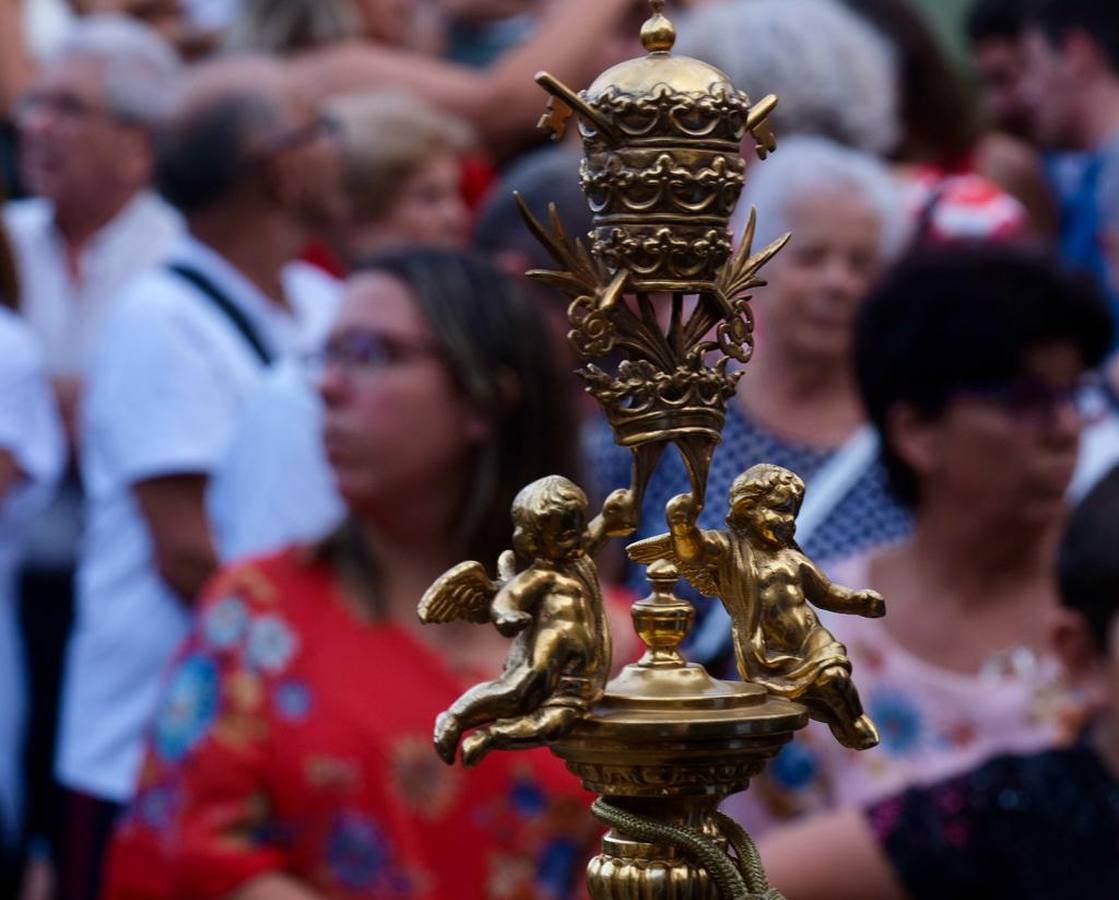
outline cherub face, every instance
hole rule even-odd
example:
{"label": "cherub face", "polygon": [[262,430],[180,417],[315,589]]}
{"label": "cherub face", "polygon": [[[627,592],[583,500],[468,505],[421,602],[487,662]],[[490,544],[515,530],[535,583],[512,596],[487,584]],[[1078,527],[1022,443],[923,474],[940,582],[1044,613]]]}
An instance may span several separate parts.
{"label": "cherub face", "polygon": [[800,506],[801,494],[794,486],[786,483],[779,483],[771,486],[765,495],[752,501],[742,501],[741,518],[748,520],[756,534],[769,544],[785,546],[792,542],[795,536],[796,516]]}
{"label": "cherub face", "polygon": [[571,504],[550,511],[539,519],[537,534],[537,545],[540,555],[548,559],[563,561],[575,559],[583,555],[586,524],[585,512],[581,505]]}

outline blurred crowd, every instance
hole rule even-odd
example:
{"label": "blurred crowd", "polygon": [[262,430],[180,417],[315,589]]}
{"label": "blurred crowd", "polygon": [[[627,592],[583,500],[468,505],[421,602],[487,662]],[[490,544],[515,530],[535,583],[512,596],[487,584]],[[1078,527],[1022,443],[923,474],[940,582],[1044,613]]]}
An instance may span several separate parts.
{"label": "blurred crowd", "polygon": [[[551,203],[569,235],[586,235],[592,218],[580,191],[578,134],[547,143],[538,69],[580,89],[609,65],[640,54],[641,0],[0,0],[0,897],[47,899],[575,898],[599,837],[585,792],[546,750],[493,755],[471,770],[443,765],[430,745],[434,717],[468,686],[501,672],[508,640],[468,622],[420,627],[416,602],[438,576],[463,558],[493,566],[514,533],[509,511],[526,483],[561,474],[583,486],[566,500],[584,521],[631,478],[631,461],[574,375],[563,300],[523,273],[552,263],[523,225],[513,192],[541,219]],[[773,882],[790,900],[924,900],[930,898],[1119,898],[1119,115],[1119,8],[1113,0],[975,0],[964,22],[965,61],[948,50],[919,0],[681,0],[667,7],[679,35],[675,51],[715,64],[754,99],[777,93],[775,154],[750,161],[734,232],[757,210],[756,247],[792,232],[753,298],[758,344],[729,408],[699,526],[720,529],[734,478],[760,461],[792,468],[806,484],[795,540],[838,583],[886,597],[885,619],[818,613],[850,655],[862,705],[881,731],[877,749],[855,753],[814,722],[726,810],[757,836]],[[645,573],[614,548],[599,559],[618,667],[639,655],[627,608],[649,590]],[[723,606],[680,584],[699,612],[686,651],[721,677],[738,677]],[[637,538],[663,533],[666,502],[690,487],[683,461],[667,453],[644,494]],[[519,547],[549,540],[518,523]]]}

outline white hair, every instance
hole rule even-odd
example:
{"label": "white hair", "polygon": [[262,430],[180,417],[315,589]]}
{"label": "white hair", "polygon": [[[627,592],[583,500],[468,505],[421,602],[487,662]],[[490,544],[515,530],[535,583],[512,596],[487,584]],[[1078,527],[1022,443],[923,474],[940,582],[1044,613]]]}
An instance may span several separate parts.
{"label": "white hair", "polygon": [[898,107],[898,81],[895,55],[889,43],[857,14],[833,0],[732,0],[701,7],[680,22],[680,36],[675,49],[721,68],[738,88],[747,92],[754,101],[773,92],[780,99],[771,119],[778,137],[796,134],[818,135],[881,156],[895,149],[901,135]]}
{"label": "white hair", "polygon": [[878,219],[880,260],[887,264],[897,259],[911,240],[912,227],[900,186],[887,166],[871,155],[845,147],[827,139],[801,136],[791,138],[781,143],[776,152],[765,161],[751,166],[747,174],[747,183],[733,218],[734,234],[740,234],[751,207],[758,209],[754,248],[759,249],[794,227],[790,219],[791,206],[799,200],[839,189],[852,191],[864,200]]}
{"label": "white hair", "polygon": [[91,59],[101,68],[106,101],[111,111],[122,118],[149,126],[156,124],[168,111],[180,82],[183,66],[175,50],[153,29],[134,19],[119,14],[95,14],[78,19],[54,51],[49,62],[58,62],[73,58]]}

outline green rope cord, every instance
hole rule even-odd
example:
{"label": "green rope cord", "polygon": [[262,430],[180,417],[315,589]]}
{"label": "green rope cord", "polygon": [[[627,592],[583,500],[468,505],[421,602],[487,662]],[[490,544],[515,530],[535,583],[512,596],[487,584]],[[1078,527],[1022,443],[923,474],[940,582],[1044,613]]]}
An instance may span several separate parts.
{"label": "green rope cord", "polygon": [[615,807],[598,798],[592,805],[592,811],[597,818],[612,827],[617,827],[626,834],[644,842],[664,844],[678,850],[690,860],[702,866],[714,882],[722,900],[753,900],[745,880],[730,858],[710,839],[698,832],[635,814]]}
{"label": "green rope cord", "polygon": [[716,812],[715,819],[720,831],[728,840],[736,854],[739,868],[753,896],[761,900],[786,900],[779,892],[770,886],[755,844],[744,828],[736,821],[722,813]]}
{"label": "green rope cord", "polygon": [[722,900],[786,900],[779,892],[770,886],[754,842],[739,824],[722,813],[715,813],[715,821],[735,852],[738,865],[712,840],[699,832],[679,826],[671,825],[615,807],[598,798],[592,805],[593,814],[602,821],[641,841],[666,845],[679,851],[690,860],[702,866],[714,882]]}

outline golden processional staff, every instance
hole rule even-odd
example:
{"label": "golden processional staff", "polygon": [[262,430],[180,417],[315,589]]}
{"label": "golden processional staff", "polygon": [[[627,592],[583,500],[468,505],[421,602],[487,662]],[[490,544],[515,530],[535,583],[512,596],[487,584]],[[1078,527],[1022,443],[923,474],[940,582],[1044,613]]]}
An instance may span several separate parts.
{"label": "golden processional staff", "polygon": [[[580,180],[594,217],[589,246],[566,235],[553,207],[547,226],[522,207],[529,228],[550,251],[559,268],[528,273],[569,295],[570,342],[583,363],[578,373],[609,419],[616,441],[633,452],[632,485],[611,495],[593,518],[584,492],[569,480],[554,475],[525,486],[512,505],[513,545],[498,561],[495,580],[480,562],[464,562],[443,575],[425,594],[418,612],[425,623],[460,619],[491,624],[513,641],[504,674],[465,693],[436,722],[435,746],[445,762],[475,763],[492,750],[549,745],[598,797],[592,811],[611,827],[587,873],[594,900],[741,900],[774,897],[746,831],[717,810],[721,800],[739,791],[811,716],[827,723],[840,743],[862,750],[876,745],[879,735],[862,709],[844,647],[821,625],[813,607],[874,617],[885,613],[881,596],[834,585],[795,543],[795,526],[805,484],[790,471],[766,463],[747,470],[731,486],[725,532],[699,529],[708,473],[735,387],[755,341],[748,292],[763,283],[757,273],[788,241],[788,235],[753,253],[754,211],[735,251],[727,226],[747,176],[741,145],[749,134],[761,160],[777,146],[765,123],[776,97],[753,103],[717,69],[695,59],[671,55],[676,33],[654,0],[652,16],[641,29],[647,55],[615,65],[579,94],[543,72],[536,79],[553,97],[541,123],[559,137],[574,117],[584,144]],[[611,644],[593,555],[609,538],[632,535],[648,480],[669,444],[681,452],[693,489],[666,506],[667,533],[629,546],[631,559],[646,565],[653,592],[633,608],[634,626],[648,649],[609,684]],[[720,598],[730,615],[741,682],[722,682],[683,658],[678,649],[694,621],[693,607],[672,593],[681,575],[700,592]]]}

